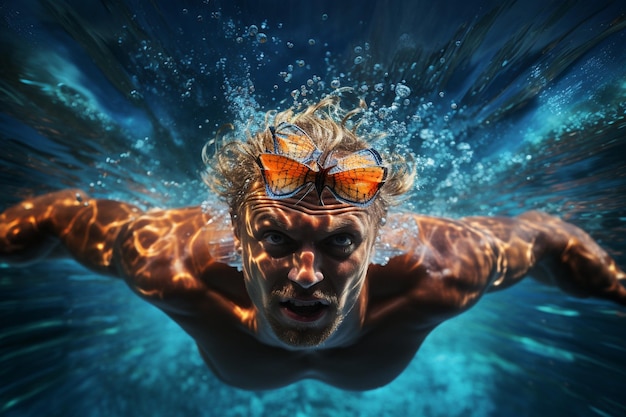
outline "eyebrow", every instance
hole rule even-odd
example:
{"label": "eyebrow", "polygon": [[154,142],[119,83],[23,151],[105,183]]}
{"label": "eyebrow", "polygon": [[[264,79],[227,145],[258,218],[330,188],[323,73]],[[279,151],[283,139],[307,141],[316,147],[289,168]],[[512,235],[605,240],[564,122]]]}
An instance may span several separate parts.
{"label": "eyebrow", "polygon": [[278,217],[271,211],[267,211],[265,212],[259,213],[252,216],[253,222],[249,222],[257,225],[262,224],[267,225],[287,230],[290,228],[290,224],[282,219]]}
{"label": "eyebrow", "polygon": [[256,221],[258,222],[256,223],[262,223],[282,229],[288,230],[291,227],[290,224],[282,219],[275,217],[270,214],[265,215],[265,214],[261,216],[260,215],[260,219]]}
{"label": "eyebrow", "polygon": [[361,222],[356,222],[352,220],[348,220],[345,216],[337,216],[337,218],[333,220],[332,225],[335,230],[351,227],[355,227],[358,225],[356,224],[361,224]]}
{"label": "eyebrow", "polygon": [[[359,234],[365,234],[367,231],[362,222],[348,219],[343,216],[339,216],[333,215],[332,221],[323,229],[329,233],[340,233],[349,230],[353,232],[358,228]],[[276,216],[269,212],[260,214],[255,220],[254,222],[256,226],[261,225],[264,227],[273,227],[287,231],[295,229],[299,229],[291,222],[286,221],[280,216]]]}

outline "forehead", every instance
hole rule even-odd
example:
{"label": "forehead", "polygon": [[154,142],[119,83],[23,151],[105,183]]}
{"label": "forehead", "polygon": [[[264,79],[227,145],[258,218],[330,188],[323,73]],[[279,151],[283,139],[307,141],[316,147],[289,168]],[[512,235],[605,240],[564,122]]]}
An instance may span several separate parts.
{"label": "forehead", "polygon": [[243,219],[246,224],[251,226],[264,224],[276,226],[285,229],[299,229],[334,230],[344,228],[362,228],[364,232],[371,228],[375,223],[371,211],[366,208],[356,207],[351,205],[329,201],[326,205],[313,204],[309,201],[292,198],[278,200],[262,195],[257,195],[247,200],[243,207]]}

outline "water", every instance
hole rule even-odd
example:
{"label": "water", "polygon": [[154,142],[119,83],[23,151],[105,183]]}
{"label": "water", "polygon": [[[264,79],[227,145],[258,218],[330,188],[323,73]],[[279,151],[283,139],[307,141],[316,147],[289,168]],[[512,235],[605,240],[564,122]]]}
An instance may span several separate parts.
{"label": "water", "polygon": [[[624,267],[626,263],[624,234],[626,218],[626,51],[626,6],[621,2],[487,2],[367,1],[354,7],[346,2],[314,2],[6,1],[0,4],[3,20],[1,28],[0,209],[25,197],[65,187],[79,187],[98,197],[124,199],[145,208],[200,204],[210,196],[200,180],[202,147],[225,123],[234,123],[236,131],[260,126],[265,110],[303,106],[328,94],[341,94],[347,104],[368,103],[363,126],[388,131],[389,137],[377,146],[414,151],[419,161],[419,181],[406,206],[421,212],[457,217],[470,214],[513,215],[528,209],[541,209],[562,216],[589,231]],[[251,392],[233,389],[217,381],[202,363],[191,340],[159,311],[136,298],[121,282],[98,276],[69,261],[48,261],[25,268],[1,268],[0,405],[6,416],[126,416],[135,415],[276,416],[535,416],[539,415],[624,416],[626,376],[624,309],[599,301],[574,299],[528,280],[509,290],[487,296],[473,310],[441,326],[428,339],[406,371],[386,388],[360,393],[342,391],[308,380],[277,391]]]}

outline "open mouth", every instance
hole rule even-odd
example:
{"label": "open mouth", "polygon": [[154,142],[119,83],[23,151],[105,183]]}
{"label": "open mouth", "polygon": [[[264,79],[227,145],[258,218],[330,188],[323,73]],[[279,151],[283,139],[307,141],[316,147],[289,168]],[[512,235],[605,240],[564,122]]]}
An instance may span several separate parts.
{"label": "open mouth", "polygon": [[327,301],[319,299],[310,300],[288,299],[280,302],[282,312],[290,319],[302,322],[312,322],[318,320],[328,311],[329,305]]}

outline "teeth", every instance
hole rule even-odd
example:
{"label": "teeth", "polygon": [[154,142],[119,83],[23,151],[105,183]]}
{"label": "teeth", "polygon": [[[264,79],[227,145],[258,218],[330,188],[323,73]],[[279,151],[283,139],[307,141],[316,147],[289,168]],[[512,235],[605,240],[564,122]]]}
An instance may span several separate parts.
{"label": "teeth", "polygon": [[318,304],[320,303],[317,301],[304,301],[294,300],[290,300],[291,303],[296,306],[312,306]]}
{"label": "teeth", "polygon": [[311,301],[301,300],[291,299],[287,302],[299,307],[310,306],[318,305],[316,304],[329,305],[327,304],[329,303],[324,300],[309,300]]}

